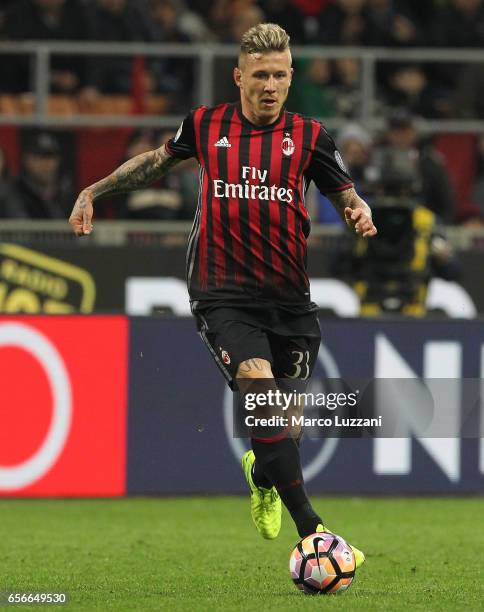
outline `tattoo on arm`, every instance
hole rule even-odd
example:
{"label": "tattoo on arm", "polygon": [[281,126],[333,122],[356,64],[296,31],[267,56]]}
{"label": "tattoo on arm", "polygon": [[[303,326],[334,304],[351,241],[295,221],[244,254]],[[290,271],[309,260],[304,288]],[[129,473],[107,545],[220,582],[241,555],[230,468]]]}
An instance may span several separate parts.
{"label": "tattoo on arm", "polygon": [[239,366],[239,371],[242,372],[246,373],[255,370],[261,371],[263,370],[263,366],[260,359],[254,358],[242,362]]}
{"label": "tattoo on arm", "polygon": [[344,218],[344,210],[347,206],[353,209],[362,208],[371,218],[371,212],[370,208],[362,198],[358,195],[353,187],[339,192],[328,193],[328,197],[340,215]]}
{"label": "tattoo on arm", "polygon": [[126,162],[118,168],[111,174],[86,189],[91,191],[94,199],[114,194],[121,193],[146,187],[163,176],[170,169],[182,161],[174,157],[167,152],[164,144],[160,148],[136,156]]}

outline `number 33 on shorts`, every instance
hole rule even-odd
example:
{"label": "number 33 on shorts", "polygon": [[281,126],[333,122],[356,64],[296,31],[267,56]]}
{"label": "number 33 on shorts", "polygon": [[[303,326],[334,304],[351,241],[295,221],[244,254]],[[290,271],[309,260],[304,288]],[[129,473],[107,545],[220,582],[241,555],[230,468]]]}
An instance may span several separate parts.
{"label": "number 33 on shorts", "polygon": [[310,350],[302,351],[293,350],[291,353],[295,359],[292,363],[294,368],[293,372],[284,374],[289,378],[305,380],[309,377],[310,373],[309,360],[310,362]]}

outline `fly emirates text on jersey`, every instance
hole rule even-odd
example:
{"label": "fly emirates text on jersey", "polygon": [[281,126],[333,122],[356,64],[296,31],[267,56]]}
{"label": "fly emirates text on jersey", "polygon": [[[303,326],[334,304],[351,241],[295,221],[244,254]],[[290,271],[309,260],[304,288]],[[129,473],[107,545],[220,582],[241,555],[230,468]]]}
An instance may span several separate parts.
{"label": "fly emirates text on jersey", "polygon": [[[284,202],[289,204],[293,202],[293,190],[280,187],[274,184],[270,186],[264,184],[267,178],[268,171],[250,166],[242,166],[242,178],[245,184],[235,183],[227,183],[220,179],[213,180],[214,192],[214,196],[218,198],[249,199],[270,200]],[[260,184],[255,185],[250,182],[252,180],[257,180]]]}

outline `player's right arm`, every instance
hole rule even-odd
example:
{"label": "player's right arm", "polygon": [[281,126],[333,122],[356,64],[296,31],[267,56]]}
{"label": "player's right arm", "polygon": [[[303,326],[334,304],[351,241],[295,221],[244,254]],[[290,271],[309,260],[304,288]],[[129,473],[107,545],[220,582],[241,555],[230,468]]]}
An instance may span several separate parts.
{"label": "player's right arm", "polygon": [[83,190],[79,195],[74,205],[69,221],[76,235],[80,236],[90,234],[92,230],[93,205],[96,200],[111,195],[144,188],[161,178],[168,171],[183,160],[168,153],[166,146],[162,144],[160,148],[136,156],[127,161],[111,174]]}
{"label": "player's right arm", "polygon": [[329,199],[346,224],[364,237],[370,237],[376,234],[377,230],[373,223],[371,210],[367,203],[357,194],[350,176],[332,138],[321,123],[319,129],[319,133],[316,139],[308,170],[308,177],[314,181],[320,192]]}
{"label": "player's right arm", "polygon": [[377,230],[373,223],[371,210],[367,203],[358,195],[353,187],[342,191],[328,194],[326,195],[342,218],[350,228],[354,229],[356,233],[365,237],[371,237],[377,234]]}

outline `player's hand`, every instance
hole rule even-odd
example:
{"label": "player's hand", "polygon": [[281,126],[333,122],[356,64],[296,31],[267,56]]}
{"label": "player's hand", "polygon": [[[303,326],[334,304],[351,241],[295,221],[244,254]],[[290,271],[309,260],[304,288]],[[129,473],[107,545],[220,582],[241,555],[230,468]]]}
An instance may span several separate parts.
{"label": "player's hand", "polygon": [[83,190],[78,197],[75,203],[69,219],[69,222],[72,227],[75,234],[79,236],[88,235],[92,232],[93,228],[92,222],[93,210],[93,197],[91,191],[87,190]]}
{"label": "player's hand", "polygon": [[371,216],[362,208],[357,208],[353,209],[347,206],[344,210],[345,220],[348,226],[356,231],[357,234],[366,237],[371,237],[377,234],[377,229],[373,223]]}

